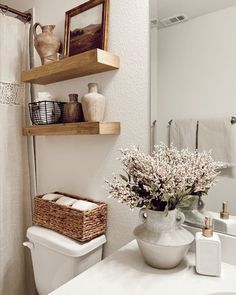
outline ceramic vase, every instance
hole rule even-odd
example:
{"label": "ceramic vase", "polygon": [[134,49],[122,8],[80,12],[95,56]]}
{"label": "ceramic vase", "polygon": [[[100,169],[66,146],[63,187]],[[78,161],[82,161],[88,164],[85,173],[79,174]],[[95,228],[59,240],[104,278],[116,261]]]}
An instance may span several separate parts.
{"label": "ceramic vase", "polygon": [[83,120],[83,114],[82,107],[81,103],[78,102],[78,94],[69,94],[69,103],[66,103],[63,107],[63,122],[65,123],[82,122]]}
{"label": "ceramic vase", "polygon": [[143,223],[135,228],[134,232],[138,245],[146,263],[155,268],[164,269],[168,269],[176,267],[180,263],[187,253],[194,239],[193,235],[181,226],[184,221],[184,214],[176,210],[172,210],[167,213],[153,210],[141,209],[140,212],[140,217]]}
{"label": "ceramic vase", "polygon": [[[34,40],[34,44],[37,51],[40,57],[42,64],[43,65],[57,60],[57,56],[60,48],[61,42],[60,40],[53,32],[55,25],[47,25],[43,26],[39,23],[35,23],[33,27]],[[42,29],[42,33],[39,34],[38,35],[36,31],[38,26]]]}
{"label": "ceramic vase", "polygon": [[90,122],[98,122],[103,121],[104,117],[105,109],[105,97],[101,94],[98,93],[98,85],[95,83],[89,83],[88,86],[89,93],[84,95],[81,101],[82,103],[83,110],[85,121]]}

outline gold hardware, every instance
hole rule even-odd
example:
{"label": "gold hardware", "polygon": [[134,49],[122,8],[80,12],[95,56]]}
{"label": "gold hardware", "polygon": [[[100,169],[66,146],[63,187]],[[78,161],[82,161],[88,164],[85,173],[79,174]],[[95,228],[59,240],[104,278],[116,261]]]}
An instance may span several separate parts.
{"label": "gold hardware", "polygon": [[223,219],[229,219],[228,204],[228,202],[223,202],[222,207],[222,211],[220,213],[220,218]]}
{"label": "gold hardware", "polygon": [[204,224],[204,225],[202,229],[203,236],[208,237],[212,237],[213,235],[212,221],[210,217],[205,217]]}

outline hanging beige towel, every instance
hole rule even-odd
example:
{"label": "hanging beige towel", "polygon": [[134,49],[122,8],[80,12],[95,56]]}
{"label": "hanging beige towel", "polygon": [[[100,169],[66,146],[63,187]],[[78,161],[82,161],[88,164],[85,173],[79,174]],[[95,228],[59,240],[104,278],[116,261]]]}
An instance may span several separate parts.
{"label": "hanging beige towel", "polygon": [[193,119],[187,119],[185,120],[172,120],[170,125],[169,136],[169,143],[172,143],[177,149],[181,150],[187,148],[191,151],[194,151],[196,148],[196,138],[197,120]]}
{"label": "hanging beige towel", "polygon": [[231,118],[229,117],[227,118],[223,118],[209,119],[199,120],[198,141],[198,150],[201,151],[207,150],[206,151],[212,150],[212,155],[215,161],[219,161],[223,163],[223,168],[231,167],[235,166],[236,161],[235,152],[235,142],[234,133],[236,136],[236,129],[235,131],[236,126],[231,124]]}

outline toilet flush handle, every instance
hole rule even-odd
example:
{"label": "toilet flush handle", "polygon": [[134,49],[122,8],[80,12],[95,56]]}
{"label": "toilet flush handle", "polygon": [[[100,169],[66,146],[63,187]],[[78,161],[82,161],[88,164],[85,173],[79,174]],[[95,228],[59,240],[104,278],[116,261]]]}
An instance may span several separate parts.
{"label": "toilet flush handle", "polygon": [[25,243],[24,241],[23,246],[30,248],[28,249],[33,249],[34,248],[34,244],[32,242],[28,241],[26,242]]}

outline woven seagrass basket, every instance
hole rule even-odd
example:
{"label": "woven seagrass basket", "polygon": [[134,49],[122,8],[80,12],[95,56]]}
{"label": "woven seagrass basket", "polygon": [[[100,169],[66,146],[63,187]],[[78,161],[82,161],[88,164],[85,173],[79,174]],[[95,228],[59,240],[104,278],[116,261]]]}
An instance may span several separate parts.
{"label": "woven seagrass basket", "polygon": [[74,195],[58,192],[54,192],[59,194],[79,200],[83,200],[95,203],[99,206],[94,209],[86,211],[82,211],[66,206],[58,204],[52,201],[42,200],[43,195],[34,197],[34,213],[33,220],[34,224],[42,226],[55,231],[76,240],[80,242],[85,242],[105,233],[106,229],[107,215],[107,204],[89,199],[83,198]]}

